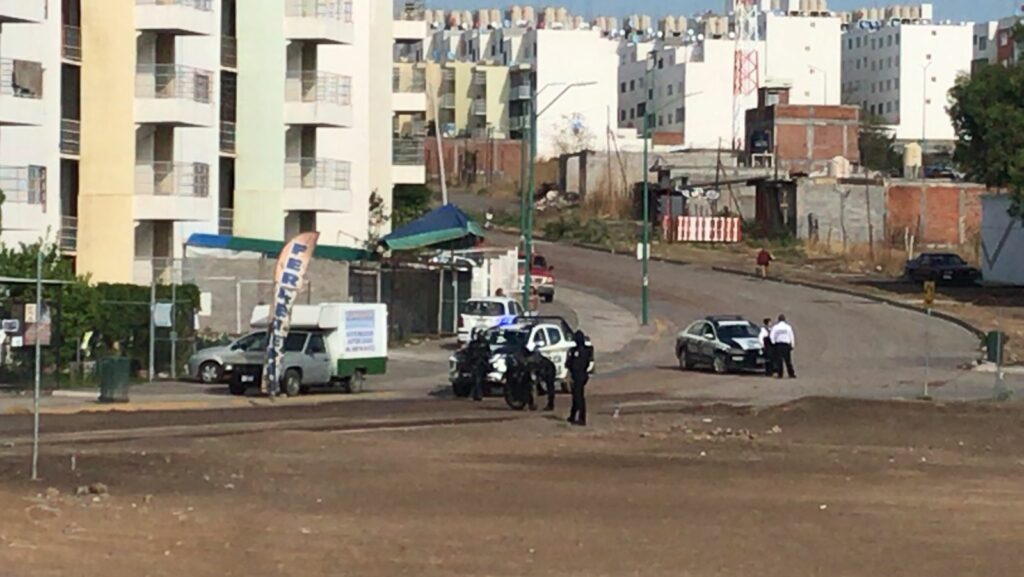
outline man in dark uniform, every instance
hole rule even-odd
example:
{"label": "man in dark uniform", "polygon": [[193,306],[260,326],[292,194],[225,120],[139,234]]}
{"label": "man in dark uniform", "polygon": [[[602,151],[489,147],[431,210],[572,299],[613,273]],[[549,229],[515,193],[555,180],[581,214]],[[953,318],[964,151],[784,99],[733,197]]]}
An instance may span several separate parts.
{"label": "man in dark uniform", "polygon": [[515,397],[524,397],[526,405],[532,410],[537,410],[533,391],[533,373],[528,359],[531,352],[527,349],[528,345],[524,345],[510,353],[507,358],[506,382]]}
{"label": "man in dark uniform", "polygon": [[581,330],[577,330],[574,336],[575,347],[570,351],[567,360],[567,367],[570,373],[572,381],[572,405],[568,421],[571,425],[586,426],[586,412],[585,387],[589,380],[589,367],[593,358],[593,351],[585,335]]}
{"label": "man in dark uniform", "polygon": [[490,369],[490,348],[487,342],[485,333],[481,330],[476,330],[472,339],[466,349],[466,356],[473,382],[471,393],[473,400],[477,401],[481,401],[483,396],[483,387]]}
{"label": "man in dark uniform", "polygon": [[[546,411],[553,411],[555,406],[555,386],[556,368],[552,362],[541,354],[539,350],[535,348],[527,354],[527,363],[536,379],[537,393],[542,394],[546,393],[547,397],[547,403],[544,409]],[[542,385],[546,387],[546,391],[542,389]]]}

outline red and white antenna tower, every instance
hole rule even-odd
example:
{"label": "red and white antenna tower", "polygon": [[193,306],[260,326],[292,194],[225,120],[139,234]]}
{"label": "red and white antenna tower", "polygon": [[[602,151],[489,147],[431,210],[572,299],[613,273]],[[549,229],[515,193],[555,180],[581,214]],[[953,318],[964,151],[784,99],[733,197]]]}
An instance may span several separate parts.
{"label": "red and white antenna tower", "polygon": [[750,102],[751,95],[755,95],[760,83],[759,56],[758,46],[759,38],[758,16],[759,9],[757,0],[733,0],[733,32],[736,42],[734,68],[733,150],[741,150],[744,145],[745,112]]}

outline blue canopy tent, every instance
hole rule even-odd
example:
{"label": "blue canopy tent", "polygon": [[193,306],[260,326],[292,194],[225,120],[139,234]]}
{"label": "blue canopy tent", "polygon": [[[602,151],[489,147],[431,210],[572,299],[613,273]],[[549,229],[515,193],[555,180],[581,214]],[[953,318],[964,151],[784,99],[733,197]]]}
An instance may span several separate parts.
{"label": "blue canopy tent", "polygon": [[485,232],[480,226],[455,205],[449,203],[395,230],[381,240],[382,245],[393,251],[406,251],[428,248],[450,250],[470,248],[477,245],[480,239],[485,238]]}

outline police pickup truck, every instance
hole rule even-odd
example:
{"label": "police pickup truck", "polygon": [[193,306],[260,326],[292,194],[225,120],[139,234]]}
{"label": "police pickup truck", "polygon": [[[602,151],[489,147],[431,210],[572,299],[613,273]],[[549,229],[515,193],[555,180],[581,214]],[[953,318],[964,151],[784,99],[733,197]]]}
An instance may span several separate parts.
{"label": "police pickup truck", "polygon": [[[520,317],[515,323],[492,328],[485,333],[491,350],[490,369],[487,380],[488,387],[494,386],[503,387],[505,383],[505,374],[507,370],[507,358],[516,351],[524,348],[526,344],[532,342],[544,357],[554,364],[556,371],[555,379],[564,393],[569,391],[567,360],[569,353],[575,346],[573,329],[564,318],[555,316]],[[463,351],[459,351],[449,358],[449,378],[455,395],[459,397],[468,397],[472,387],[472,378],[463,360]],[[592,360],[589,371],[593,372],[595,364]]]}

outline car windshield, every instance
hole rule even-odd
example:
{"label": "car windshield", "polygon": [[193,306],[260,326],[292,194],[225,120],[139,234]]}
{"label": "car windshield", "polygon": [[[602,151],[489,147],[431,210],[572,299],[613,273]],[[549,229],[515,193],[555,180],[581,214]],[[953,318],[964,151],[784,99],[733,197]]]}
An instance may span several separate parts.
{"label": "car windshield", "polygon": [[503,303],[483,301],[471,301],[466,303],[464,312],[469,315],[476,316],[501,316],[505,314]]}
{"label": "car windshield", "polygon": [[492,331],[488,333],[488,341],[491,346],[507,346],[512,345],[519,346],[523,346],[528,342],[529,336],[528,332],[521,330],[510,330],[504,329]]}
{"label": "car windshield", "polygon": [[759,333],[758,329],[749,323],[737,323],[733,324],[721,324],[717,327],[720,340],[742,338],[757,338]]}
{"label": "car windshield", "polygon": [[245,351],[255,351],[266,350],[268,343],[266,332],[259,332],[248,335],[236,342],[234,349]]}
{"label": "car windshield", "polygon": [[947,254],[949,255],[932,255],[932,263],[936,265],[959,266],[966,264],[964,260],[957,255]]}

